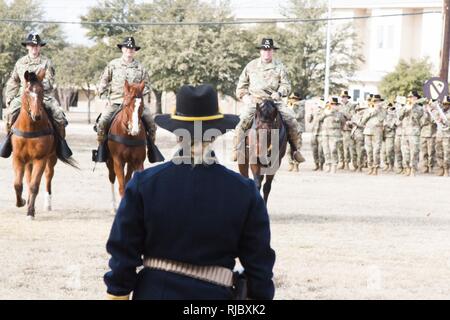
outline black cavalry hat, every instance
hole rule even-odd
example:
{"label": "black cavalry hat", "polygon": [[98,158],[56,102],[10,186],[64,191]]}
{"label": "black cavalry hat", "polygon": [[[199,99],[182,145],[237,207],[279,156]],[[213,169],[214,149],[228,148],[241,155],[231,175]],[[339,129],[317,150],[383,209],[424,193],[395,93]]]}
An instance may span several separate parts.
{"label": "black cavalry hat", "polygon": [[217,129],[223,134],[228,129],[234,129],[239,121],[239,116],[228,114],[223,114],[219,112],[218,101],[218,97],[217,93],[211,85],[204,84],[195,87],[190,85],[184,85],[178,90],[176,98],[176,108],[173,114],[156,115],[155,120],[156,124],[164,129],[173,132],[177,129],[185,129],[189,131],[191,135],[191,139],[194,140],[194,122],[202,121],[202,134],[209,129]]}
{"label": "black cavalry hat", "polygon": [[46,42],[42,41],[40,37],[37,33],[29,33],[24,41],[23,41],[20,43],[24,46],[29,45],[38,45],[42,47],[46,45]]}
{"label": "black cavalry hat", "polygon": [[352,97],[350,96],[349,95],[347,90],[342,90],[340,95],[341,99],[343,97],[345,97],[349,99]]}
{"label": "black cavalry hat", "polygon": [[124,47],[133,49],[133,47],[136,51],[140,50],[141,47],[137,46],[136,47],[135,40],[133,37],[126,37],[123,42],[124,43],[117,44],[118,48],[121,49]]}
{"label": "black cavalry hat", "polygon": [[269,38],[263,38],[260,45],[255,48],[260,49],[271,49],[278,50],[279,48],[274,46],[274,44],[273,39]]}
{"label": "black cavalry hat", "polygon": [[382,96],[378,94],[374,94],[372,98],[371,102],[381,102],[385,100],[380,97]]}
{"label": "black cavalry hat", "polygon": [[443,102],[444,105],[450,105],[450,96],[448,95],[444,97]]}
{"label": "black cavalry hat", "polygon": [[408,97],[413,97],[413,96],[419,99],[421,98],[421,97],[417,90],[412,90],[408,95]]}

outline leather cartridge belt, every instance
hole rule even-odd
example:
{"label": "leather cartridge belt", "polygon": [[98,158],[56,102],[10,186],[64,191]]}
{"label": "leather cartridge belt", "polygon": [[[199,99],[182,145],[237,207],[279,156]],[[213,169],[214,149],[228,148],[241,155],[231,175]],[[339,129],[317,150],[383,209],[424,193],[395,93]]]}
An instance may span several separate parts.
{"label": "leather cartridge belt", "polygon": [[201,266],[193,265],[186,263],[179,262],[171,260],[154,258],[145,258],[144,261],[144,266],[153,269],[161,270],[176,273],[222,286],[229,287],[233,286],[233,273],[231,270],[224,267],[216,266]]}

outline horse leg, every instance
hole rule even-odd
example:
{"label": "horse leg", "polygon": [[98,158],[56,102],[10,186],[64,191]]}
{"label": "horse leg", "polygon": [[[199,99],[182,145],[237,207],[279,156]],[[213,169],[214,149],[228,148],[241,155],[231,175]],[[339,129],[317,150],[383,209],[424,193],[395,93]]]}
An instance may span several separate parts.
{"label": "horse leg", "polygon": [[250,166],[253,176],[256,186],[259,189],[257,190],[261,190],[262,182],[264,177],[260,174],[261,172],[260,167],[257,165],[250,165]]}
{"label": "horse leg", "polygon": [[114,167],[113,163],[111,159],[108,159],[106,163],[109,173],[109,180],[111,184],[111,193],[112,199],[111,197],[112,202],[113,212],[115,213],[117,209],[117,205],[115,189],[115,182],[116,176],[114,171]]}
{"label": "horse leg", "polygon": [[34,219],[35,213],[35,202],[37,195],[39,191],[39,188],[43,173],[44,173],[47,162],[47,158],[40,160],[35,160],[33,163],[33,170],[31,174],[31,182],[29,187],[30,191],[30,201],[28,205],[28,209],[27,216],[28,216],[32,219]]}
{"label": "horse leg", "polygon": [[48,211],[52,211],[52,180],[54,176],[54,168],[57,162],[57,158],[56,155],[51,155],[47,163],[45,171],[46,185],[46,191],[44,205],[44,210]]}
{"label": "horse leg", "polygon": [[264,200],[267,206],[268,197],[271,190],[272,183],[274,176],[275,175],[267,175],[266,178],[266,182],[264,183],[263,192]]}
{"label": "horse leg", "polygon": [[33,168],[32,163],[29,163],[25,165],[25,177],[27,185],[28,190],[28,194],[27,205],[29,204],[31,195],[30,187],[31,183],[31,175]]}
{"label": "horse leg", "polygon": [[242,175],[247,178],[249,177],[248,170],[249,172],[249,164],[247,163],[243,163],[245,164],[239,164],[238,167],[241,175]]}
{"label": "horse leg", "polygon": [[127,166],[127,172],[124,180],[124,184],[125,188],[127,184],[131,179],[132,175],[135,170],[135,166],[134,166],[130,163],[128,163]]}
{"label": "horse leg", "polygon": [[124,178],[125,180],[124,173],[124,164],[119,161],[121,160],[115,159],[114,160],[114,171],[118,181],[119,187],[119,193],[121,198],[122,198],[124,194],[125,187]]}
{"label": "horse leg", "polygon": [[19,207],[23,207],[26,203],[24,199],[22,198],[23,186],[23,178],[25,170],[25,166],[20,160],[15,157],[13,159],[13,165],[15,173],[15,177],[14,186],[16,194],[16,206]]}

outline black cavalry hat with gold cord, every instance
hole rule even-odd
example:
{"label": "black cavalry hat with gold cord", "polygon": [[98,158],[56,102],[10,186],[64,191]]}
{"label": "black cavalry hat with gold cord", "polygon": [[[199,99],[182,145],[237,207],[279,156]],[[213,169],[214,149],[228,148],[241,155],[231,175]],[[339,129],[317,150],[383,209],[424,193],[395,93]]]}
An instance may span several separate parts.
{"label": "black cavalry hat with gold cord", "polygon": [[42,47],[46,45],[46,42],[42,41],[38,33],[29,33],[24,41],[21,42],[22,46],[31,45],[38,45]]}
{"label": "black cavalry hat with gold cord", "polygon": [[132,49],[134,48],[137,52],[142,47],[136,46],[135,39],[132,37],[126,37],[123,42],[124,43],[117,44],[118,48],[121,49],[124,47]]}
{"label": "black cavalry hat with gold cord", "polygon": [[178,129],[185,129],[189,131],[193,140],[194,137],[194,122],[202,121],[202,134],[209,129],[218,129],[223,135],[227,130],[235,128],[239,121],[239,116],[230,114],[223,114],[219,112],[218,99],[217,93],[211,85],[205,84],[199,86],[183,85],[178,91],[176,97],[176,110],[171,114],[156,115],[155,119],[155,123],[162,128],[172,132]]}

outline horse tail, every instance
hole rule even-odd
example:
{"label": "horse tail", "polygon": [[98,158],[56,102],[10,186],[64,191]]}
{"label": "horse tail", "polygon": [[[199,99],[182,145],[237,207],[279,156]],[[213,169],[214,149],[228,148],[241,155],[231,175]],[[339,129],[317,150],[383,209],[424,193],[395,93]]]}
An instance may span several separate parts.
{"label": "horse tail", "polygon": [[66,158],[59,155],[58,154],[58,159],[62,162],[76,169],[81,170],[77,161],[72,157]]}
{"label": "horse tail", "polygon": [[58,136],[56,143],[57,143],[56,150],[56,154],[58,159],[62,162],[70,166],[79,170],[80,170],[78,163],[72,156],[72,152],[65,139]]}

